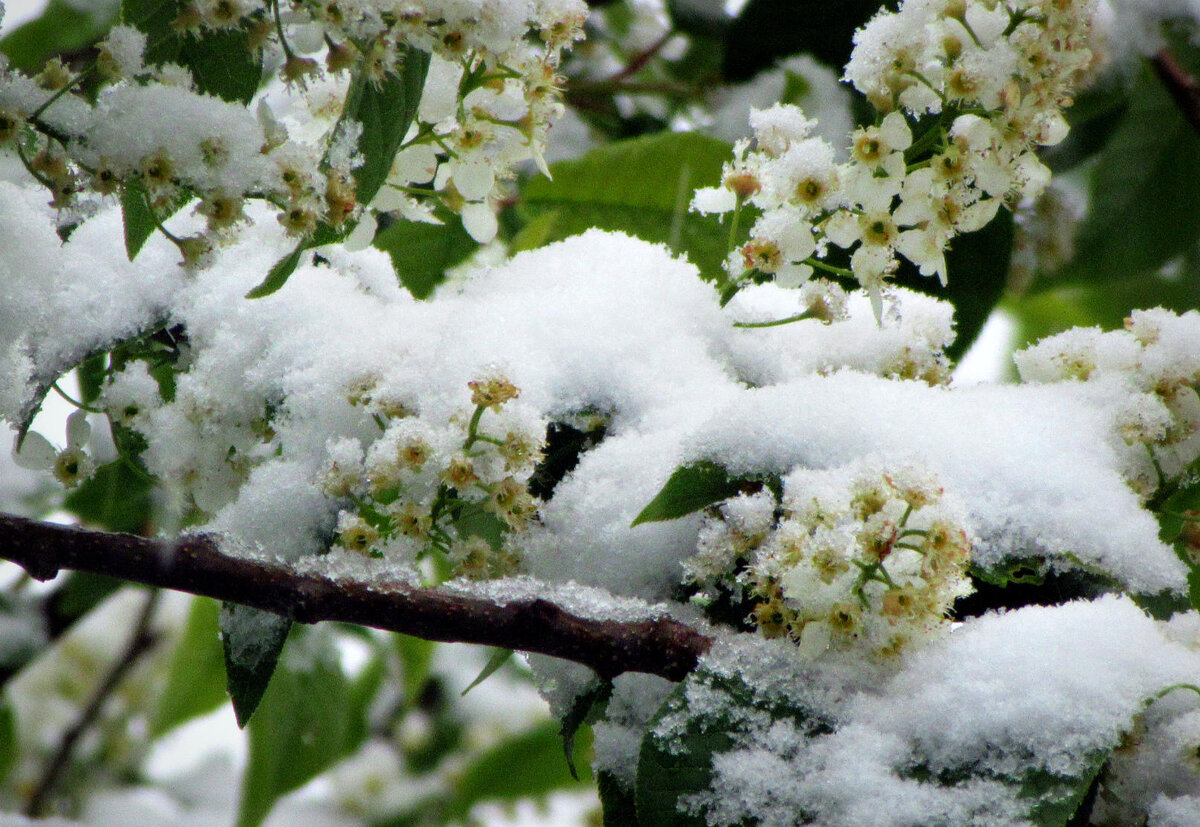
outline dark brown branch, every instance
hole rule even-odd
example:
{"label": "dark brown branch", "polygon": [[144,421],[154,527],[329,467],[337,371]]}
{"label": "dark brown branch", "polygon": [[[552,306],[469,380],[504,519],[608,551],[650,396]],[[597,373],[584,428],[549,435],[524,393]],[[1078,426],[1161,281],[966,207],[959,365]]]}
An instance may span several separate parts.
{"label": "dark brown branch", "polygon": [[1169,50],[1163,49],[1154,56],[1153,63],[1156,73],[1170,94],[1187,121],[1196,132],[1200,134],[1200,84],[1175,58]]}
{"label": "dark brown branch", "polygon": [[299,571],[287,563],[223,554],[210,536],[192,535],[170,543],[128,535],[84,530],[0,514],[0,557],[22,565],[33,577],[46,581],[62,569],[73,569],[247,605],[307,623],[329,620],[374,627],[436,641],[476,643],[559,657],[587,665],[604,678],[630,671],[654,674],[680,681],[710,647],[712,640],[686,625],[666,617],[629,623],[583,618],[541,598],[503,602],[400,583],[365,583]]}
{"label": "dark brown branch", "polygon": [[65,732],[56,751],[47,763],[41,778],[30,798],[25,810],[27,816],[35,818],[46,815],[50,796],[54,790],[62,773],[68,766],[76,744],[97,720],[105,703],[126,675],[144,654],[154,646],[155,638],[150,629],[150,623],[157,605],[160,591],[154,590],[149,593],[137,618],[126,647],[94,691],[75,724]]}

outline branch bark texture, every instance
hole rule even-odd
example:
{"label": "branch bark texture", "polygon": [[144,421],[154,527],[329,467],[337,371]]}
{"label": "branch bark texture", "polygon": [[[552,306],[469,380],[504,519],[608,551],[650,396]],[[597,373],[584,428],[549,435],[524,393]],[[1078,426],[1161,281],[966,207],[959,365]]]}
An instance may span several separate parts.
{"label": "branch bark texture", "polygon": [[503,602],[401,583],[366,583],[298,571],[286,563],[224,554],[211,536],[191,535],[172,542],[81,529],[0,514],[0,558],[19,564],[38,580],[48,580],[65,568],[247,605],[307,623],[325,620],[347,622],[438,641],[476,643],[548,655],[579,662],[607,679],[627,671],[652,673],[678,682],[692,670],[713,641],[689,626],[669,618],[629,622],[600,620],[578,616],[547,600],[537,598]]}

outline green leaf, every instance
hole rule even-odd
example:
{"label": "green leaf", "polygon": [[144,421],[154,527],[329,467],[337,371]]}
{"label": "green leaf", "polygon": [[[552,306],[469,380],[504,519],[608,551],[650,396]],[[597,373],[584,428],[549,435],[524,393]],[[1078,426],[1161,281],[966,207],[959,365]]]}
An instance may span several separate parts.
{"label": "green leaf", "polygon": [[150,736],[156,738],[176,726],[217,708],[226,699],[224,655],[218,628],[219,602],[207,598],[197,597],[192,600],[191,608],[181,637],[172,655],[168,669],[166,686],[151,719]]}
{"label": "green leaf", "polygon": [[[713,757],[737,747],[737,736],[744,734],[747,708],[766,714],[772,719],[793,721],[799,730],[811,737],[831,731],[830,725],[822,718],[779,698],[760,695],[738,678],[714,674],[701,667],[670,693],[648,725],[639,754],[635,795],[638,823],[643,826],[702,827],[708,823],[704,812],[684,813],[678,810],[679,799],[704,792],[711,784]],[[705,699],[694,709],[689,706],[689,696]],[[804,813],[795,813],[795,823],[806,824]],[[688,692],[695,685],[704,686],[703,693]]]}
{"label": "green leaf", "polygon": [[5,35],[0,41],[0,52],[10,57],[10,67],[34,75],[41,70],[47,60],[53,56],[81,51],[102,37],[115,21],[103,3],[76,8],[64,0],[51,0],[39,16],[22,24]]}
{"label": "green leaf", "polygon": [[461,693],[463,697],[474,688],[493,674],[512,658],[514,653],[512,649],[494,648],[488,661],[477,676]]}
{"label": "green leaf", "polygon": [[842,67],[849,59],[854,31],[865,23],[881,6],[880,0],[751,0],[743,6],[736,19],[729,27],[726,39],[723,74],[727,81],[747,80],[787,56],[805,52],[834,67]]}
{"label": "green leaf", "polygon": [[264,280],[258,285],[246,294],[245,299],[256,299],[268,296],[279,290],[286,282],[298,266],[304,253],[309,247],[305,242],[301,242],[292,252],[282,258],[273,266]]}
{"label": "green leaf", "polygon": [[637,817],[635,797],[633,791],[622,786],[612,773],[602,771],[597,774],[597,786],[603,814],[603,827],[636,827],[640,823]]}
{"label": "green leaf", "polygon": [[1039,827],[1068,827],[1084,802],[1093,783],[1112,754],[1110,750],[1100,750],[1089,754],[1083,763],[1078,775],[1066,775],[1052,773],[1040,768],[1031,770],[1009,782],[1019,785],[1018,798],[1030,800],[1029,820]]}
{"label": "green leaf", "polygon": [[567,767],[572,778],[578,779],[575,763],[576,743],[576,736],[582,726],[597,721],[606,709],[614,688],[612,680],[598,680],[590,688],[577,696],[561,722],[559,731],[562,741],[562,750],[565,755]]}
{"label": "green leaf", "polygon": [[178,32],[172,25],[183,7],[185,0],[122,0],[122,20],[146,33],[148,41],[145,58],[148,64],[176,63],[191,70],[197,91],[233,102],[248,103],[254,96],[262,79],[263,63],[250,51],[248,33],[242,29],[219,31],[206,30],[198,34]]}
{"label": "green leaf", "polygon": [[392,636],[393,645],[400,659],[402,670],[401,676],[405,691],[406,706],[415,707],[429,678],[435,646],[434,642],[397,633]]}
{"label": "green leaf", "polygon": [[351,687],[341,670],[331,635],[320,627],[305,630],[281,661],[254,717],[248,727],[248,758],[243,780],[237,827],[255,827],[260,824],[280,797],[300,787],[344,757],[355,746],[354,733],[357,728],[352,721]]}
{"label": "green leaf", "polygon": [[113,531],[137,534],[143,532],[151,521],[153,506],[149,482],[143,475],[134,471],[126,461],[119,459],[98,468],[90,478],[81,483],[64,498],[63,507],[84,521]]}
{"label": "green leaf", "polygon": [[557,790],[578,786],[580,782],[569,774],[562,760],[557,729],[553,722],[546,722],[533,729],[508,737],[472,760],[456,781],[456,793],[447,808],[445,822],[465,818],[473,806],[484,801],[508,802],[545,796]]}
{"label": "green leaf", "polygon": [[1011,584],[1041,585],[1045,581],[1046,562],[1038,558],[1006,558],[995,565],[987,567],[972,563],[970,567],[970,574],[992,585],[1003,588]]}
{"label": "green leaf", "polygon": [[292,624],[290,619],[253,608],[225,602],[219,616],[228,691],[239,727],[245,727],[258,707],[275,670]]}
{"label": "green leaf", "polygon": [[362,130],[358,140],[358,149],[364,161],[352,170],[356,180],[356,196],[359,204],[369,204],[386,179],[396,154],[416,113],[430,60],[429,53],[410,47],[403,47],[402,58],[403,63],[398,74],[387,74],[382,81],[372,81],[362,69],[353,77],[338,127],[353,122],[361,125]]}
{"label": "green leaf", "polygon": [[395,221],[375,235],[373,246],[389,254],[398,279],[415,298],[424,299],[430,296],[435,288],[444,280],[447,269],[463,261],[479,246],[464,229],[459,217],[447,213],[441,216],[445,222],[439,225],[410,221]]}
{"label": "green leaf", "polygon": [[452,523],[460,536],[464,538],[477,537],[483,539],[494,549],[500,548],[508,528],[503,521],[480,504],[475,502],[462,502],[453,513]]}
{"label": "green leaf", "polygon": [[1075,258],[1051,284],[1124,281],[1154,270],[1193,247],[1200,233],[1200,190],[1194,184],[1200,177],[1200,139],[1183,118],[1172,99],[1148,65],[1143,65],[1134,88],[1130,91],[1128,109],[1118,128],[1098,159],[1090,179],[1089,211],[1078,233]]}
{"label": "green leaf", "polygon": [[0,705],[0,781],[4,781],[12,770],[18,757],[19,742],[17,729],[16,714],[11,703],[7,700]]}
{"label": "green leaf", "polygon": [[679,466],[656,496],[637,516],[631,525],[636,526],[642,523],[671,520],[683,517],[752,488],[766,485],[778,492],[780,485],[779,478],[771,475],[757,475],[733,477],[720,465],[707,461]]}
{"label": "green leaf", "polygon": [[163,215],[156,217],[149,207],[145,191],[137,177],[131,177],[126,180],[121,192],[121,204],[123,220],[125,245],[128,259],[133,261],[149,238],[157,229],[159,221],[164,221],[180,209],[192,199],[188,194],[181,195]]}
{"label": "green leaf", "polygon": [[706,277],[717,277],[726,254],[729,229],[716,216],[702,216],[687,211],[693,189],[719,184],[723,164],[732,156],[730,145],[695,133],[665,133],[604,145],[578,159],[551,164],[552,179],[537,177],[526,182],[520,207],[527,221],[547,221],[541,217],[550,212],[558,213],[550,228],[544,231],[544,243],[554,242],[594,227],[625,232],[647,241],[663,243],[687,255]]}

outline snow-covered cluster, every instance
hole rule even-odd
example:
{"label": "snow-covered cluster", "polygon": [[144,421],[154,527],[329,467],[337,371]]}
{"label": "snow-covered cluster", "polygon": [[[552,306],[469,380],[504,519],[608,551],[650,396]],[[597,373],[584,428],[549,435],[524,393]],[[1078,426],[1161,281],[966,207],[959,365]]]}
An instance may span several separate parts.
{"label": "snow-covered cluster", "polygon": [[[40,189],[0,182],[0,237],[23,240],[0,248],[0,418],[23,430],[56,378],[102,352],[98,392],[68,420],[65,447],[30,429],[16,457],[74,486],[102,465],[97,441],[155,484],[157,530],[211,532],[231,554],[279,556],[303,572],[378,582],[451,581],[444,590],[500,601],[549,598],[586,617],[614,620],[674,617],[713,637],[713,650],[680,689],[652,676],[621,676],[596,731],[596,765],[627,792],[639,784],[639,754],[682,755],[713,720],[732,731],[706,761],[711,777],[677,804],[711,824],[1026,825],[1101,777],[1097,811],[1114,823],[1174,824],[1200,794],[1200,775],[1170,763],[1196,749],[1200,628],[1186,605],[1190,567],[1161,536],[1151,497],[1178,488],[1200,453],[1200,313],[1134,312],[1125,331],[1073,330],[1020,353],[1021,385],[956,388],[945,352],[955,336],[950,305],[903,289],[883,291],[901,256],[944,281],[946,245],[1047,183],[1035,149],[1062,140],[1073,80],[1089,67],[1092,4],[1083,0],[908,0],[861,29],[846,77],[880,110],[878,123],[854,131],[843,158],[794,105],[756,109],[719,186],[695,194],[699,212],[761,214],[716,287],[669,248],[598,229],[478,267],[419,302],[397,283],[390,258],[369,246],[376,212],[435,222],[434,203],[457,211],[477,241],[496,235],[495,207],[516,162],[541,159],[546,130],[560,109],[557,69],[587,12],[580,0],[270,3],[195,0],[175,23],[184,31],[243,31],[279,71],[251,109],[193,92],[182,69],[145,64],[146,36],[119,26],[101,43],[98,70],[108,80],[91,106],[53,66],[35,80],[0,66],[0,136],[64,208],[86,201],[88,217],[62,242]],[[402,72],[416,49],[432,56],[413,124],[371,206],[356,203],[359,124],[341,117],[347,96]],[[1091,598],[950,622],[974,583],[1002,584],[1020,568],[1028,577],[1071,576]],[[243,298],[301,238],[357,220],[355,235],[301,257],[285,288],[251,303]],[[130,260],[122,221],[142,206],[160,223],[186,200],[200,200]],[[566,711],[592,678],[562,664],[536,663],[553,708]],[[669,514],[645,519],[648,507],[699,468],[720,491],[678,491]],[[643,3],[628,42],[662,49],[658,3]],[[353,82],[315,77],[321,49],[330,74],[356,64]],[[859,280],[860,291],[810,277],[819,269]]]}
{"label": "snow-covered cluster", "polygon": [[[562,112],[557,71],[563,50],[580,37],[587,7],[579,0],[511,2],[455,0],[425,3],[299,3],[284,11],[274,2],[186,3],[171,29],[182,38],[234,31],[245,37],[247,49],[267,65],[268,95],[260,96],[257,111],[196,91],[191,71],[177,64],[147,64],[147,34],[129,25],[115,26],[99,45],[95,69],[74,75],[54,60],[35,78],[0,63],[0,146],[15,147],[29,172],[51,192],[63,224],[73,224],[93,213],[104,198],[122,192],[127,200],[137,198],[191,266],[207,266],[215,248],[248,219],[244,209],[247,198],[263,199],[276,206],[279,221],[295,238],[308,238],[320,228],[343,234],[362,218],[356,244],[368,244],[377,222],[357,201],[354,172],[364,161],[359,141],[367,114],[342,110],[363,83],[376,88],[428,52],[432,65],[415,77],[420,104],[384,191],[371,201],[376,210],[432,222],[435,202],[463,215],[466,228],[482,242],[496,235],[495,206],[517,163],[531,158],[545,170],[542,154],[549,128]],[[303,119],[318,126],[302,136],[273,114],[272,104],[286,111],[305,108],[292,102],[327,72],[333,78],[351,71],[354,81],[325,85],[333,100]],[[206,230],[181,238],[161,226],[180,205],[197,199],[196,212],[208,218]],[[104,81],[93,106],[75,88],[94,73]],[[324,51],[326,70],[311,56]],[[415,184],[425,199],[418,201],[409,194]]]}
{"label": "snow-covered cluster", "polygon": [[[762,211],[741,250],[726,263],[727,274],[735,285],[759,272],[786,286],[802,284],[818,269],[853,277],[869,292],[880,317],[884,280],[896,271],[899,253],[924,274],[946,280],[945,248],[956,235],[985,227],[1001,205],[1036,196],[1049,180],[1049,170],[1037,159],[1035,148],[1059,143],[1069,131],[1061,110],[1071,103],[1075,81],[1092,61],[1087,44],[1092,2],[965,3],[958,0],[904,3],[897,12],[882,11],[855,35],[855,50],[844,76],[881,112],[881,121],[853,132],[848,163],[838,163],[834,145],[813,135],[814,125],[797,106],[779,105],[750,113],[756,141],[738,141],[720,187],[698,191],[692,207],[702,213],[738,213],[746,203]],[[831,245],[851,253],[848,270],[825,261]],[[914,136],[915,120],[931,114],[938,117],[923,122]]]}
{"label": "snow-covered cluster", "polygon": [[1125,473],[1132,486],[1147,499],[1169,481],[1178,480],[1200,456],[1200,328],[1200,315],[1191,310],[1181,316],[1161,309],[1136,311],[1126,320],[1126,330],[1105,332],[1095,328],[1076,328],[1046,339],[1016,354],[1015,359],[1023,381],[1041,383],[1079,381],[1096,386],[1099,394],[1123,400],[1114,423],[1115,433],[1125,448]]}

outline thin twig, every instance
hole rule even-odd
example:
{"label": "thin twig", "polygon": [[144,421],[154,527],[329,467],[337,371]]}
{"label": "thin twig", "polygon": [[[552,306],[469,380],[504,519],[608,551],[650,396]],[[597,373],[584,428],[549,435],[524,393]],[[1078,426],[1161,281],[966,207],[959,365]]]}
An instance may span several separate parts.
{"label": "thin twig", "polygon": [[665,616],[626,622],[581,617],[544,598],[525,597],[502,601],[441,588],[418,587],[404,582],[360,581],[301,570],[280,560],[224,554],[215,539],[206,535],[189,535],[172,542],[80,529],[0,514],[0,557],[18,563],[39,580],[50,579],[61,569],[74,569],[246,605],[308,623],[326,620],[354,623],[437,641],[474,643],[554,656],[578,662],[609,678],[628,671],[644,672],[679,681],[692,670],[713,641],[692,627]]}
{"label": "thin twig", "polygon": [[97,720],[105,703],[122,680],[142,656],[154,646],[155,638],[150,629],[150,624],[160,596],[159,589],[153,589],[148,594],[124,650],[97,687],[75,723],[64,734],[56,751],[47,763],[25,809],[25,815],[35,818],[46,814],[50,798],[62,774],[69,765],[76,745]]}

